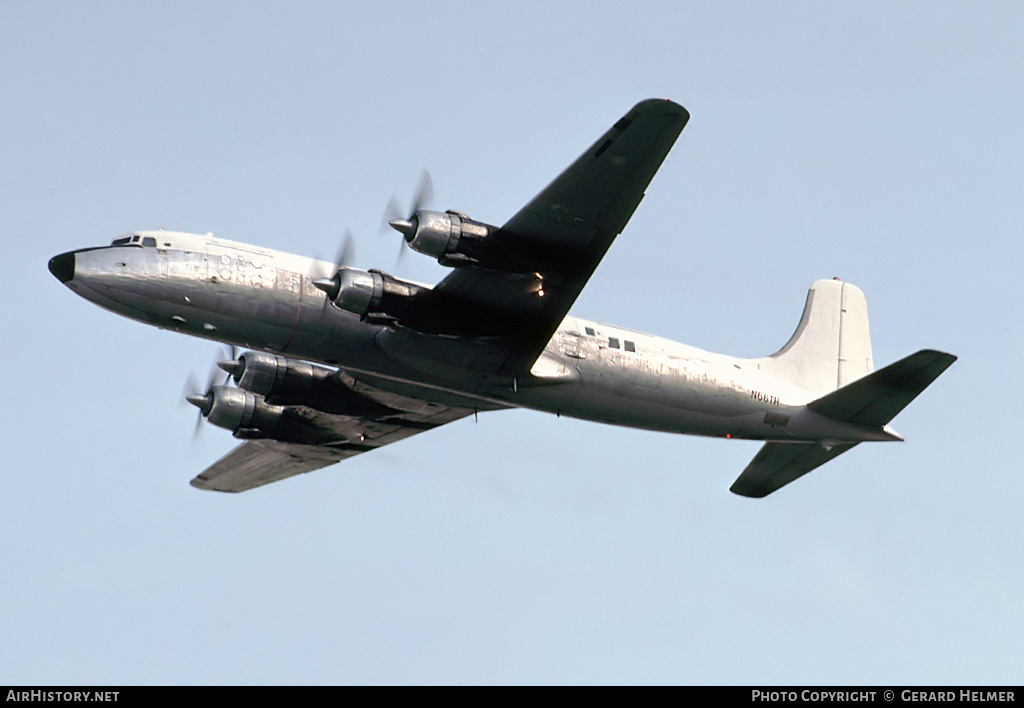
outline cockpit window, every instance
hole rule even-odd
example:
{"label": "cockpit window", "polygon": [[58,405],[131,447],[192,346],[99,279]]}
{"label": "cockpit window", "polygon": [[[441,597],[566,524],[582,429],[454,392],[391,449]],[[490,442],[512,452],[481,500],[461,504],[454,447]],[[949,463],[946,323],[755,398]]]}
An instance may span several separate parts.
{"label": "cockpit window", "polygon": [[[140,247],[143,245],[140,241],[144,242],[141,235],[137,234],[128,234],[114,239],[111,244],[113,246],[127,246],[132,245]],[[147,240],[151,240],[147,236]]]}
{"label": "cockpit window", "polygon": [[156,247],[156,239],[153,237],[144,237],[142,240],[142,245],[145,247]]}

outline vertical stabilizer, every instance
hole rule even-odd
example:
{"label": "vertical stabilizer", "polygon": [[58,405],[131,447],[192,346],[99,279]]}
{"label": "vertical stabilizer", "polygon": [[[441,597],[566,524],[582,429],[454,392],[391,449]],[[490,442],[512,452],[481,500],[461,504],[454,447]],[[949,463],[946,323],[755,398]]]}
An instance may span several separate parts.
{"label": "vertical stabilizer", "polygon": [[758,361],[759,368],[769,374],[812,392],[821,394],[833,391],[873,371],[873,367],[866,302],[863,292],[854,285],[837,280],[818,280],[811,285],[802,316],[796,330],[784,347],[774,354]]}

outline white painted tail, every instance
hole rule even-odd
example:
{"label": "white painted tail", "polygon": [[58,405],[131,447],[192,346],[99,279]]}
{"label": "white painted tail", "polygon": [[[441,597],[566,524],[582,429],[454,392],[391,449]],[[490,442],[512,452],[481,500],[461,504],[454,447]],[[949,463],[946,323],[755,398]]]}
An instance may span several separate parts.
{"label": "white painted tail", "polygon": [[854,285],[837,280],[818,280],[811,285],[801,319],[796,330],[784,347],[771,356],[758,360],[759,369],[799,387],[818,394],[831,392],[873,371],[873,365],[866,302],[863,292]]}

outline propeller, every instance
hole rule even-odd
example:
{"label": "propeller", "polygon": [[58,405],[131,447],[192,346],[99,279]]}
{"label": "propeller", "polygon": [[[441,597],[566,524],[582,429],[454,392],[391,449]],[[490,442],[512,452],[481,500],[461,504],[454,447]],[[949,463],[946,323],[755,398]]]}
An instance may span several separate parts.
{"label": "propeller", "polygon": [[429,172],[424,169],[407,217],[396,197],[392,197],[387,206],[381,226],[381,232],[386,233],[386,225],[400,232],[404,236],[397,258],[400,262],[409,243],[415,235],[418,226],[416,216],[416,212],[431,202],[433,198],[433,186]]}
{"label": "propeller", "polygon": [[227,385],[232,377],[237,372],[240,376],[243,365],[238,359],[238,352],[235,346],[231,344],[230,348],[225,346],[220,352],[230,355],[231,359],[217,362],[211,368],[207,377],[205,386],[200,388],[193,373],[189,374],[183,387],[182,395],[187,402],[199,409],[195,426],[192,437],[193,441],[198,437],[202,422],[212,409],[214,399],[211,390],[215,384],[220,369],[229,373],[222,385]]}
{"label": "propeller", "polygon": [[233,358],[228,360],[218,361],[216,366],[228,374],[228,378],[225,382],[226,385],[229,380],[234,379],[237,385],[245,369],[245,365],[243,361],[237,358]]}
{"label": "propeller", "polygon": [[[316,274],[311,272],[309,276],[313,285],[328,294],[328,299],[333,300],[340,288],[340,280],[337,274],[343,266],[348,266],[353,262],[355,254],[355,241],[351,231],[346,230],[335,257],[333,267],[329,274]],[[326,299],[323,306],[327,306]]]}
{"label": "propeller", "polygon": [[343,266],[347,266],[351,265],[355,257],[355,240],[350,229],[346,229],[337,249],[335,256],[332,261],[332,265],[330,271],[325,271],[322,267],[323,260],[318,257],[314,258],[307,275],[310,279],[325,278],[331,277]]}

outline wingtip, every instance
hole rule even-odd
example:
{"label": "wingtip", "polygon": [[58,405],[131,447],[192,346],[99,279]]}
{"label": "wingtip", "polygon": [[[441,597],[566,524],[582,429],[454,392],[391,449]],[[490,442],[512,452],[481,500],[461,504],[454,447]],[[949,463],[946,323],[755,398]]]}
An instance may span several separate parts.
{"label": "wingtip", "polygon": [[197,489],[204,490],[208,490],[212,489],[208,486],[207,481],[198,476],[190,480],[190,485]]}
{"label": "wingtip", "polygon": [[227,493],[234,493],[238,490],[223,489],[212,486],[209,480],[203,479],[200,475],[190,480],[190,485],[195,488],[200,490]]}
{"label": "wingtip", "polygon": [[883,433],[889,436],[891,440],[900,442],[904,442],[905,438],[887,424],[883,426]]}
{"label": "wingtip", "polygon": [[766,492],[755,489],[745,488],[744,486],[740,486],[735,483],[729,488],[729,491],[738,496],[754,499],[758,499],[766,497],[771,492]]}
{"label": "wingtip", "polygon": [[681,105],[670,99],[664,98],[650,98],[639,102],[634,107],[633,111],[656,110],[662,110],[669,115],[677,115],[685,120],[689,119],[690,115],[689,111]]}

